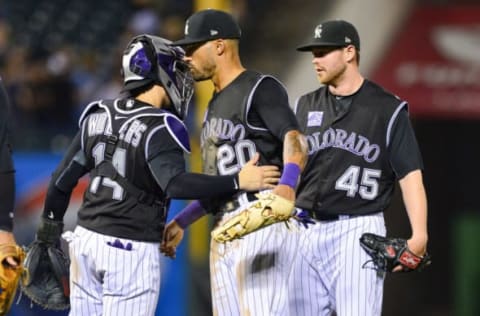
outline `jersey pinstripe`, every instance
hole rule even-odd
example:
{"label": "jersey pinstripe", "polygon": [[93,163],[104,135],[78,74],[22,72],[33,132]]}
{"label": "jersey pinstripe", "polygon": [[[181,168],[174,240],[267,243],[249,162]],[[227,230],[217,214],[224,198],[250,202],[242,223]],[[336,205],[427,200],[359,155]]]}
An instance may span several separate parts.
{"label": "jersey pinstripe", "polygon": [[[160,254],[158,250],[159,242],[146,242],[109,236],[105,235],[77,226],[74,232],[66,232],[62,235],[69,245],[69,255],[72,263],[70,269],[71,301],[75,303],[71,305],[71,309],[69,315],[74,316],[109,316],[154,315],[158,300],[160,284]],[[141,278],[137,276],[148,276],[148,278]]]}
{"label": "jersey pinstripe", "polygon": [[[172,114],[130,99],[118,99],[114,101],[103,101],[92,103],[86,110],[80,121],[82,129],[82,148],[87,158],[87,168],[91,170],[91,180],[78,215],[78,224],[87,228],[104,234],[133,239],[148,241],[160,241],[166,214],[163,205],[168,205],[168,201],[149,169],[147,153],[150,137],[160,129],[168,129],[168,117],[177,120]],[[98,169],[93,166],[98,166],[104,159],[108,142],[108,136],[113,135],[119,138],[113,154],[112,163],[120,175],[124,177],[137,188],[157,198],[159,202],[149,205],[141,203],[116,181],[110,178],[97,175]],[[165,134],[175,137],[174,132]]]}
{"label": "jersey pinstripe", "polygon": [[291,315],[307,315],[330,316],[335,310],[338,316],[364,316],[381,315],[384,275],[371,268],[363,266],[370,258],[366,252],[362,249],[358,241],[363,233],[367,231],[385,236],[386,231],[382,212],[375,214],[317,223],[301,233],[299,250],[295,262],[290,283],[289,295]]}
{"label": "jersey pinstripe", "polygon": [[[212,240],[210,247],[210,271],[212,294],[213,314],[221,316],[240,315],[288,315],[288,278],[296,249],[296,235],[283,224],[277,224],[258,231],[239,240],[225,244],[220,244]],[[267,77],[252,71],[245,71],[227,87],[213,97],[208,106],[202,132],[202,150],[205,174],[227,175],[237,172],[257,151],[260,155],[260,164],[268,164],[281,165],[283,145],[278,135],[274,135],[266,126],[252,125],[248,119],[253,97],[262,81]],[[221,222],[247,207],[250,202],[246,194],[242,193],[217,202],[211,205],[225,204],[232,201],[237,204],[237,208],[224,213],[218,208],[209,211],[217,214]],[[276,117],[280,125],[288,126],[293,121],[288,117]],[[268,91],[272,93],[278,93],[278,91]],[[292,115],[294,125],[296,123]]]}
{"label": "jersey pinstripe", "polygon": [[[291,223],[289,229],[281,223],[266,227],[256,232],[225,244],[216,242],[212,239],[210,245],[210,268],[212,293],[213,315],[279,315],[286,316],[290,315],[288,308],[288,280],[297,251],[299,234],[295,231],[299,229],[296,223]],[[219,225],[248,207],[250,203],[244,194],[237,199],[241,202],[237,209],[224,215]]]}
{"label": "jersey pinstripe", "polygon": [[[365,80],[359,91],[343,100],[339,100],[330,93],[326,85],[300,98],[294,108],[301,129],[307,137],[309,149],[309,158],[297,191],[296,206],[309,212],[317,223],[300,235],[299,254],[295,259],[289,285],[290,311],[292,315],[331,315],[334,311],[339,316],[367,316],[381,315],[384,275],[364,265],[370,258],[360,245],[359,240],[362,233],[369,232],[383,236],[387,234],[382,212],[388,207],[397,178],[392,166],[390,143],[394,134],[393,129],[398,114],[407,104],[371,81]],[[420,165],[419,155],[411,155],[412,166]],[[418,149],[412,147],[412,152],[416,153]],[[416,145],[415,141],[408,144]]]}
{"label": "jersey pinstripe", "polygon": [[[172,114],[132,99],[94,101],[85,110],[80,119],[81,133],[81,149],[85,157],[84,167],[90,171],[90,182],[84,196],[84,200],[78,214],[78,225],[73,232],[66,232],[62,235],[68,242],[71,262],[70,273],[71,308],[70,315],[111,315],[120,316],[143,315],[153,316],[157,306],[160,287],[160,255],[159,248],[166,216],[166,208],[168,200],[153,177],[148,165],[149,153],[156,155],[162,152],[162,140],[170,136],[178,147],[176,151],[188,150],[187,135],[182,122]],[[112,164],[117,174],[106,176],[100,171],[106,161]],[[150,197],[156,197],[152,200],[142,199],[134,193],[141,192]],[[154,144],[155,150],[149,150],[148,146]]]}

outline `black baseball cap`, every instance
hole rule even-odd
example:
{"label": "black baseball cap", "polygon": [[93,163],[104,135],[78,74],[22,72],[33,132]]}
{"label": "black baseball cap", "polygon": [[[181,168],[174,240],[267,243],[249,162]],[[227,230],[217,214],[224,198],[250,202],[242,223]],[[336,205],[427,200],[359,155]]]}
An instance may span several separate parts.
{"label": "black baseball cap", "polygon": [[212,9],[206,9],[195,13],[188,18],[185,24],[185,37],[172,43],[171,45],[182,46],[199,43],[221,38],[224,39],[237,39],[241,37],[241,30],[239,26],[232,16],[228,13],[223,11]]}
{"label": "black baseball cap", "polygon": [[314,32],[313,37],[310,42],[296,48],[299,51],[310,51],[316,47],[333,46],[344,47],[342,46],[354,45],[360,51],[360,41],[358,33],[355,27],[349,22],[342,20],[330,20],[316,26]]}

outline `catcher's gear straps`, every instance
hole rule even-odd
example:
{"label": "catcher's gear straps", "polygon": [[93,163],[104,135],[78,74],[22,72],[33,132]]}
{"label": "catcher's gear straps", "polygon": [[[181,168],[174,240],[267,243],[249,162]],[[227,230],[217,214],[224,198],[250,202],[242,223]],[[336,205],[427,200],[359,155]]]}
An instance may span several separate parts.
{"label": "catcher's gear straps", "polygon": [[113,157],[119,138],[115,135],[120,128],[120,127],[117,121],[113,120],[108,105],[104,104],[101,102],[94,102],[89,105],[87,110],[85,110],[80,119],[80,127],[86,115],[97,107],[104,108],[109,114],[112,133],[110,136],[102,135],[101,138],[106,144],[104,159],[92,172],[92,176],[99,176],[108,177],[118,183],[130,194],[136,198],[139,203],[149,205],[156,203],[162,204],[156,196],[138,188],[124,177],[118,173],[112,162]]}
{"label": "catcher's gear straps", "polygon": [[119,183],[126,191],[137,199],[140,203],[150,205],[154,203],[159,200],[154,195],[146,192],[138,188],[129,181],[124,177],[118,173],[112,163],[112,158],[118,141],[118,137],[114,135],[108,136],[104,135],[106,145],[105,152],[104,160],[98,165],[92,173],[93,175],[97,175],[107,177]]}

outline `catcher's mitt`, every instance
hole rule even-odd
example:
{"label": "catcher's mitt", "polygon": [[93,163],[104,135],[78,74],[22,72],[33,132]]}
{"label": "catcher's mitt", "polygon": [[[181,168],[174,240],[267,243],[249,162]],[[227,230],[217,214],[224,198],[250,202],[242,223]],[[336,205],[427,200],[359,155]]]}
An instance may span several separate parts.
{"label": "catcher's mitt", "polygon": [[401,265],[403,272],[420,271],[425,267],[431,263],[431,259],[428,253],[421,257],[416,255],[408,249],[407,240],[400,238],[390,238],[384,237],[370,233],[364,233],[360,239],[360,243],[363,248],[372,258],[372,260],[367,262],[373,262],[375,269],[384,272],[392,272],[396,266]]}
{"label": "catcher's mitt", "polygon": [[[25,253],[22,248],[14,244],[0,244],[0,249],[0,315],[6,315],[12,305],[20,280],[25,283],[27,280],[27,275],[23,266],[23,261],[25,257]],[[14,267],[5,262],[7,257],[12,257],[18,262],[18,266]]]}
{"label": "catcher's mitt", "polygon": [[259,199],[252,203],[250,207],[242,211],[213,230],[211,234],[216,241],[222,243],[236,239],[267,226],[282,221],[286,221],[293,215],[294,207],[294,202],[286,199],[270,192],[263,194],[258,194],[255,196]]}
{"label": "catcher's mitt", "polygon": [[60,242],[59,237],[63,229],[63,223],[43,219],[39,230],[37,233],[37,239],[30,244],[26,250],[26,257],[24,263],[25,268],[28,272],[29,276],[29,281],[22,285],[22,291],[34,302],[47,309],[58,310],[68,309],[70,307],[69,300],[69,260],[60,247]]}
{"label": "catcher's mitt", "polygon": [[34,241],[27,249],[27,253],[24,265],[29,274],[29,282],[22,285],[22,291],[34,302],[47,309],[58,310],[69,309],[69,260],[60,248],[49,246],[42,242]]}

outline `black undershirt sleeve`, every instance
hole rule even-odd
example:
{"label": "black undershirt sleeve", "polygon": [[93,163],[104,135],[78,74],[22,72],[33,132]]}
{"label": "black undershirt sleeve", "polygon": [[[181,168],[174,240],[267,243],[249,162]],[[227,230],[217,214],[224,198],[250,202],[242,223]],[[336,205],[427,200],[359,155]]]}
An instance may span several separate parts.
{"label": "black undershirt sleeve", "polygon": [[148,155],[149,159],[148,163],[151,171],[156,181],[162,190],[169,198],[178,199],[194,199],[207,198],[225,194],[232,194],[238,191],[238,175],[220,176],[213,176],[194,173],[187,173],[185,170],[185,160],[183,151],[172,137],[171,137],[166,129],[161,129],[152,137],[150,142]]}
{"label": "black undershirt sleeve", "polygon": [[8,95],[0,77],[0,230],[12,231],[13,227],[13,221],[12,216],[14,212],[15,202],[15,174],[14,165],[12,157],[12,151],[10,141],[10,105]]}
{"label": "black undershirt sleeve", "polygon": [[419,169],[423,170],[423,163],[420,150],[406,109],[402,109],[399,113],[392,127],[392,133],[389,148],[390,158],[390,162],[398,180],[401,179],[412,171]]}
{"label": "black undershirt sleeve", "polygon": [[14,210],[15,185],[14,172],[10,172],[6,173],[0,173],[0,230],[12,231],[13,227],[13,223],[11,214]]}
{"label": "black undershirt sleeve", "polygon": [[279,140],[283,141],[285,134],[291,130],[299,130],[299,126],[294,113],[289,104],[288,94],[283,86],[277,81],[271,77],[267,77],[261,81],[254,94],[250,111],[248,114],[248,120],[251,125],[256,126],[266,126]]}
{"label": "black undershirt sleeve", "polygon": [[87,173],[85,156],[81,148],[80,131],[75,137],[68,149],[62,160],[52,175],[49,185],[44,206],[43,217],[59,221],[62,221],[69,204],[71,194],[81,177]]}
{"label": "black undershirt sleeve", "polygon": [[5,126],[1,126],[2,124],[0,121],[0,130],[4,128],[4,132],[0,131],[0,173],[7,173],[14,172],[14,166],[12,156],[12,151],[11,146],[9,141],[9,137],[6,131],[5,132],[6,128]]}

